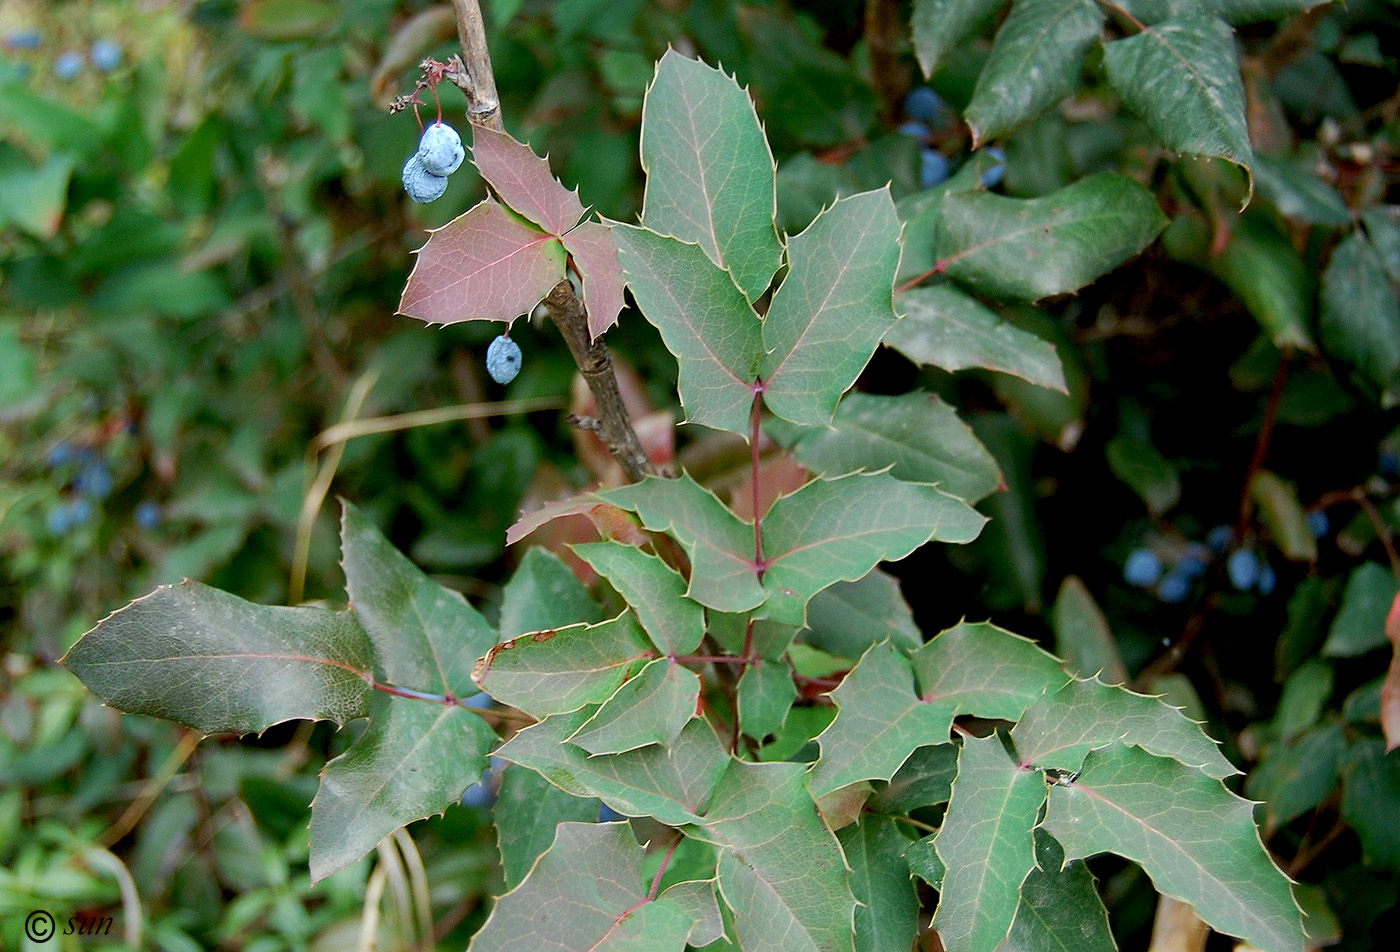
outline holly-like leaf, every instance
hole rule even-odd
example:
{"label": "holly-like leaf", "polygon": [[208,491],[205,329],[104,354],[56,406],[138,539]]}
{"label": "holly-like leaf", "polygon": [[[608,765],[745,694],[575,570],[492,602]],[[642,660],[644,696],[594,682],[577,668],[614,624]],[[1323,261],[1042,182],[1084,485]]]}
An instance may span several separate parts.
{"label": "holly-like leaf", "polygon": [[652,744],[668,747],[674,742],[687,722],[695,716],[700,692],[700,681],[696,674],[671,659],[653,660],[620,687],[568,740],[594,755],[622,753]]}
{"label": "holly-like leaf", "polygon": [[1068,680],[1055,659],[1028,640],[986,623],[963,623],[939,634],[907,660],[886,643],[872,647],[832,693],[840,714],[818,739],[822,754],[813,767],[809,785],[817,798],[859,780],[889,780],[917,747],[948,743],[953,718],[965,714],[1015,721],[1048,690],[1056,690]]}
{"label": "holly-like leaf", "polygon": [[1067,97],[1077,87],[1086,53],[1099,38],[1104,16],[1092,0],[1017,0],[996,35],[991,55],[980,75],[964,115],[973,133],[973,146],[1007,134]]}
{"label": "holly-like leaf", "polygon": [[716,788],[701,823],[687,832],[720,848],[718,882],[721,895],[734,914],[740,947],[747,952],[792,952],[796,950],[853,952],[852,933],[855,903],[839,844],[822,822],[803,783],[803,764],[732,762]]}
{"label": "holly-like leaf", "polygon": [[897,350],[916,363],[932,365],[950,371],[977,368],[1015,375],[1033,384],[1066,393],[1068,389],[1060,359],[1053,345],[1005,320],[950,283],[912,289],[899,296],[895,302],[904,315],[887,334],[883,343]]}
{"label": "holly-like leaf", "polygon": [[650,645],[629,614],[595,625],[579,625],[530,633],[498,644],[477,662],[473,675],[475,682],[492,697],[538,717],[575,710],[587,704],[600,703],[610,698],[625,681],[633,663],[653,653]]}
{"label": "holly-like leaf", "polygon": [[286,608],[256,605],[219,590],[189,581],[177,586],[163,586],[107,617],[73,646],[62,662],[91,690],[116,709],[174,720],[208,734],[219,732],[256,733],[291,719],[328,719],[340,724],[367,715],[373,680],[371,641],[352,614],[311,607]]}
{"label": "holly-like leaf", "polygon": [[1076,576],[1066,576],[1051,611],[1050,623],[1055,635],[1055,653],[1065,659],[1064,667],[1070,674],[1083,678],[1099,677],[1107,684],[1122,684],[1128,680],[1128,675],[1106,617],[1081,579]]}
{"label": "holly-like leaf", "polygon": [[774,224],[776,214],[775,163],[750,98],[731,76],[669,49],[659,62],[644,102],[641,141],[642,165],[646,175],[642,222],[650,231],[699,245],[712,264],[729,272],[735,284],[751,302],[766,290],[781,261],[782,249]]}
{"label": "holly-like leaf", "polygon": [[1021,885],[1021,896],[1010,934],[1000,948],[1001,952],[1063,952],[1072,948],[1078,952],[1116,952],[1117,947],[1110,929],[1107,912],[1095,886],[1094,878],[1083,861],[1065,862],[1063,848],[1043,829],[1035,829],[1035,866]]}
{"label": "holly-like leaf", "polygon": [[1027,764],[1072,773],[1080,769],[1089,751],[1116,742],[1133,744],[1157,756],[1173,758],[1220,780],[1240,772],[1220,753],[1217,743],[1202,732],[1201,726],[1161,700],[1102,683],[1096,680],[1073,680],[1031,705],[1011,733],[1018,753]]}
{"label": "holly-like leaf", "polygon": [[946,803],[951,795],[951,786],[957,772],[958,747],[950,742],[917,748],[887,783],[877,783],[869,804],[871,811],[889,813],[907,813],[918,808]]}
{"label": "holly-like leaf", "polygon": [[603,620],[603,613],[586,588],[562,560],[545,548],[528,549],[504,590],[499,627],[501,640],[508,640],[530,632],[561,628],[581,623],[595,623]]}
{"label": "holly-like leaf", "polygon": [[1353,569],[1348,578],[1339,610],[1331,625],[1322,652],[1325,657],[1355,657],[1386,644],[1385,621],[1395,598],[1400,597],[1400,584],[1390,570],[1375,562],[1365,562]]}
{"label": "holly-like leaf", "polygon": [[984,191],[953,193],[945,198],[936,247],[941,266],[948,275],[995,296],[1032,300],[1077,290],[1142,251],[1167,224],[1152,194],[1125,175],[1109,172],[1086,177],[1049,195],[1032,199],[1015,199]]}
{"label": "holly-like leaf", "polygon": [[921,632],[913,620],[911,610],[901,593],[898,580],[877,568],[856,582],[840,582],[818,593],[808,605],[807,617],[808,631],[801,637],[805,643],[834,655],[854,660],[858,658],[872,645],[887,639],[903,652],[913,651],[923,643]]}
{"label": "holly-like leaf", "polygon": [[1110,84],[1167,147],[1178,151],[1222,158],[1250,171],[1253,160],[1245,114],[1245,100],[1233,30],[1218,17],[1194,9],[1170,20],[1149,26],[1136,35],[1105,44],[1103,52],[1104,64]]}
{"label": "holly-like leaf", "polygon": [[783,662],[762,662],[746,667],[738,685],[738,702],[739,722],[745,734],[760,740],[780,729],[798,695],[790,668]]}
{"label": "holly-like leaf", "polygon": [[489,198],[431,234],[428,241],[420,250],[399,304],[398,312],[430,323],[447,324],[470,320],[504,321],[508,324],[534,308],[565,274],[566,256],[558,238],[539,230]]}
{"label": "holly-like leaf", "polygon": [[764,382],[764,402],[772,412],[795,423],[822,426],[828,424],[842,393],[851,386],[896,318],[892,304],[893,279],[898,265],[900,224],[887,188],[839,199],[800,234],[788,239],[789,271],[763,320],[762,337],[765,353],[758,371]]}
{"label": "holly-like leaf", "polygon": [[935,840],[935,849],[945,868],[934,924],[948,952],[993,952],[1009,934],[1019,905],[1021,884],[1036,865],[1033,830],[1047,791],[1041,773],[1024,769],[1008,756],[998,736],[966,739],[959,755],[959,765],[947,813]]}
{"label": "holly-like leaf", "polygon": [[573,552],[613,585],[636,614],[643,628],[659,650],[669,655],[684,655],[696,652],[705,632],[704,612],[699,603],[686,597],[686,581],[660,559],[634,547],[612,543],[590,543],[572,546]]}
{"label": "holly-like leaf", "polygon": [[695,922],[683,907],[659,897],[649,900],[643,881],[644,847],[637,844],[627,823],[560,823],[552,846],[518,886],[497,900],[489,918],[472,940],[468,952],[517,952],[523,948],[545,952],[618,952],[643,949],[682,952]]}
{"label": "holly-like leaf", "polygon": [[615,323],[625,303],[623,295],[625,280],[611,226],[594,222],[583,222],[562,237],[563,243],[582,279],[582,293],[588,316],[588,326],[591,337],[596,338]]}
{"label": "holly-like leaf", "polygon": [[372,720],[370,729],[341,755],[330,761],[322,772],[320,788],[312,805],[310,840],[310,870],[313,883],[361,858],[386,836],[409,823],[439,813],[460,800],[465,790],[480,778],[497,735],[478,714],[455,704],[442,704],[391,696]]}
{"label": "holly-like leaf", "polygon": [[837,835],[851,872],[851,887],[858,904],[855,915],[856,948],[866,952],[909,952],[915,937],[919,904],[901,855],[910,842],[902,835],[894,818],[866,814],[859,821],[840,830]]}
{"label": "holly-like leaf", "polygon": [[1064,846],[1066,859],[1074,860],[1107,851],[1132,859],[1145,869],[1159,892],[1190,904],[1201,918],[1217,931],[1238,936],[1264,952],[1300,952],[1304,942],[1300,913],[1290,891],[1288,879],[1274,866],[1262,845],[1252,815],[1253,804],[1230,793],[1219,781],[1172,759],[1157,757],[1137,747],[1116,744],[1089,753],[1078,778],[1071,783],[1052,785],[1044,828]]}
{"label": "holly-like leaf", "polygon": [[506,887],[512,889],[523,880],[538,859],[553,842],[558,824],[565,822],[595,822],[599,815],[600,802],[593,798],[573,796],[550,783],[532,769],[509,763],[502,773],[501,784],[493,810],[493,815]]}
{"label": "holly-like leaf", "polygon": [[522,730],[495,752],[501,759],[533,769],[570,795],[597,797],[620,814],[639,817],[649,816],[664,824],[676,826],[698,822],[701,813],[731,760],[710,726],[701,719],[691,719],[668,749],[657,744],[624,753],[594,757],[567,741],[593,714],[591,707],[577,711],[553,716]]}
{"label": "holly-like leaf", "polygon": [[1294,561],[1315,562],[1318,556],[1317,542],[1310,529],[1296,487],[1269,470],[1260,469],[1250,478],[1249,489],[1251,497],[1257,507],[1262,522],[1268,530],[1273,541],[1285,557]]}
{"label": "holly-like leaf", "polygon": [[527,145],[520,143],[508,134],[473,124],[472,160],[483,178],[492,186],[503,203],[547,232],[560,237],[584,217],[585,211],[576,191],[567,190],[551,173],[547,159],[540,157]]}
{"label": "holly-like leaf", "polygon": [[951,407],[935,395],[915,392],[897,397],[852,392],[841,402],[830,427],[800,429],[771,422],[766,429],[794,452],[801,464],[814,473],[833,477],[863,469],[876,471],[888,467],[891,475],[902,481],[935,484],[942,490],[973,505],[1000,486],[1002,476],[993,457]]}
{"label": "holly-like leaf", "polygon": [[911,20],[914,47],[925,77],[932,76],[948,53],[957,48],[978,23],[988,20],[1007,0],[915,0]]}
{"label": "holly-like leaf", "polygon": [[496,634],[482,616],[459,594],[432,581],[391,544],[359,510],[346,503],[342,515],[342,560],[350,602],[374,645],[377,664],[392,685],[423,692],[464,697],[477,692],[470,676],[475,662],[497,642]]}
{"label": "holly-like leaf", "polygon": [[660,331],[666,348],[677,357],[679,369],[678,390],[688,421],[745,435],[748,431],[756,370],[763,351],[760,319],[728,274],[714,266],[701,248],[639,228],[617,225],[612,228],[629,286],[644,316]]}
{"label": "holly-like leaf", "polygon": [[1244,791],[1249,799],[1265,801],[1261,818],[1266,835],[1315,808],[1336,788],[1347,743],[1344,725],[1333,723],[1310,729],[1297,738],[1271,746],[1246,779]]}
{"label": "holly-like leaf", "polygon": [[1381,392],[1383,405],[1390,407],[1400,404],[1400,297],[1386,272],[1382,258],[1365,236],[1356,231],[1337,247],[1323,276],[1319,329],[1323,344],[1328,353],[1353,365]]}

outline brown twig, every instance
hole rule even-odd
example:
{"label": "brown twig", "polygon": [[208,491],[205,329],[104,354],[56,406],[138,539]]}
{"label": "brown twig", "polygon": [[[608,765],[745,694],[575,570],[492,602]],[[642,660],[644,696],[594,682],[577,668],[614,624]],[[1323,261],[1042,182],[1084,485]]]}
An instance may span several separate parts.
{"label": "brown twig", "polygon": [[[586,307],[568,277],[560,281],[542,302],[548,315],[559,330],[594,397],[597,408],[598,434],[622,468],[629,481],[636,482],[648,475],[664,475],[650,461],[626,411],[606,346],[589,335]],[[468,102],[467,115],[473,123],[503,132],[500,105],[479,3],[475,0],[453,0],[462,52],[461,61],[450,63],[446,77],[464,91]]]}
{"label": "brown twig", "polygon": [[883,116],[887,122],[894,118],[910,86],[909,74],[898,56],[903,27],[899,3],[895,0],[866,0],[864,16],[864,32],[870,59],[872,81],[881,100]]}

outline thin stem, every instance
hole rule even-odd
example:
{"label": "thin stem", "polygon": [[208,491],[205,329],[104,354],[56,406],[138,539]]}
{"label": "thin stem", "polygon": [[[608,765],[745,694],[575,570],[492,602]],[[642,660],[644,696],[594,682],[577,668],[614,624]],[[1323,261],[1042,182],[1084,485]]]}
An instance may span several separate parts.
{"label": "thin stem", "polygon": [[700,655],[679,655],[670,656],[670,660],[680,663],[713,663],[717,664],[724,663],[745,666],[755,664],[755,660],[744,657]]}
{"label": "thin stem", "polygon": [[1096,0],[1103,6],[1117,13],[1134,25],[1141,32],[1146,32],[1148,27],[1131,13],[1116,3],[1110,2],[1110,0]]}
{"label": "thin stem", "polygon": [[477,0],[452,0],[469,88],[463,88],[468,98],[468,117],[473,123],[485,126],[499,132],[504,131],[498,94],[480,6]]}
{"label": "thin stem", "polygon": [[921,830],[930,833],[935,833],[939,832],[939,828],[930,824],[905,816],[892,814],[890,818],[898,822],[902,822]]}
{"label": "thin stem", "polygon": [[485,718],[495,718],[529,725],[536,723],[534,718],[504,710],[476,708],[467,704],[465,699],[449,695],[421,692],[384,683],[372,682],[371,688],[394,696],[451,706],[457,706]]}
{"label": "thin stem", "polygon": [[1237,535],[1242,539],[1249,519],[1251,508],[1251,484],[1256,473],[1262,468],[1267,456],[1278,415],[1291,364],[1291,352],[1283,351],[1252,456],[1246,473],[1239,506]]}
{"label": "thin stem", "polygon": [[1400,556],[1391,537],[1391,529],[1364,489],[1358,487],[1353,493],[1353,497],[1370,521],[1386,553],[1393,572],[1400,581]]}
{"label": "thin stem", "polygon": [[[767,568],[763,554],[762,531],[762,514],[760,510],[760,451],[759,446],[762,398],[765,388],[762,380],[757,380],[754,385],[754,394],[751,414],[749,439],[751,450],[751,474],[754,541],[755,545],[754,558],[754,566],[757,579],[761,584]],[[745,656],[748,653],[746,640]],[[750,621],[750,632],[753,625]]]}
{"label": "thin stem", "polygon": [[681,835],[677,834],[668,848],[656,873],[647,897],[648,901],[653,901],[657,898],[661,881],[666,870],[681,840]]}

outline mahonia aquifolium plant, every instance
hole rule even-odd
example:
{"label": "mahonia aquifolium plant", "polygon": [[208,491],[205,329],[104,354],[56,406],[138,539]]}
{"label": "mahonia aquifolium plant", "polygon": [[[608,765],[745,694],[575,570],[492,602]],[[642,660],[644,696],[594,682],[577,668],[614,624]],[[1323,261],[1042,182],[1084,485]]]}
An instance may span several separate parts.
{"label": "mahonia aquifolium plant", "polygon": [[522,354],[518,345],[505,334],[494,339],[488,347],[486,362],[487,369],[492,379],[501,384],[509,384],[521,370]]}
{"label": "mahonia aquifolium plant", "polygon": [[[423,130],[417,151],[409,157],[403,169],[402,180],[406,192],[414,202],[425,204],[435,201],[445,193],[449,176],[459,168],[465,157],[465,150],[457,131],[442,121],[442,109],[437,87],[442,77],[441,71],[429,70],[423,83],[407,101],[414,106],[415,117],[422,102],[418,95],[425,86],[431,90],[437,105],[437,119]],[[420,128],[423,123],[419,115]]]}

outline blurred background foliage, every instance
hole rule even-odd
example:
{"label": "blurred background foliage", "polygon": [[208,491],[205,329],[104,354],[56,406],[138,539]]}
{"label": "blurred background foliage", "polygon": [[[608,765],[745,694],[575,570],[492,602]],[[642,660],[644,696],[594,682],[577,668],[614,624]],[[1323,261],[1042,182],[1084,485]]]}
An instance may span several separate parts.
{"label": "blurred background foliage", "polygon": [[[512,563],[503,532],[519,510],[607,475],[606,462],[565,428],[573,369],[561,341],[520,325],[525,368],[502,415],[314,443],[334,423],[506,399],[481,370],[490,327],[426,328],[393,312],[416,246],[481,193],[467,166],[433,206],[409,204],[398,179],[418,128],[386,103],[411,88],[422,55],[450,56],[455,36],[447,6],[398,0],[2,1],[0,11],[0,491],[0,947],[23,948],[19,926],[29,909],[115,917],[117,930],[84,948],[122,947],[121,928],[143,920],[145,948],[307,949],[463,947],[500,879],[488,815],[480,797],[309,889],[305,822],[319,767],[346,742],[313,725],[285,725],[260,738],[197,740],[178,727],[108,711],[53,663],[96,620],[157,584],[191,576],[260,602],[285,602],[304,572],[306,597],[343,601],[331,505],[317,508],[326,483],[369,513],[416,562],[490,610]],[[1176,699],[1225,741],[1279,864],[1299,881],[1317,940],[1365,950],[1400,926],[1400,761],[1381,733],[1381,684],[1392,654],[1382,625],[1400,574],[1394,539],[1400,520],[1400,393],[1348,353],[1345,332],[1318,326],[1319,299],[1373,327],[1397,321],[1400,5],[1388,0],[1317,6],[1278,2],[1238,30],[1257,164],[1255,200],[1241,215],[1241,178],[1215,163],[1172,159],[1106,89],[1092,57],[1077,93],[1033,123],[975,154],[960,115],[989,52],[995,19],[955,50],[925,84],[908,37],[910,4],[704,0],[494,0],[484,3],[507,123],[605,215],[629,220],[639,208],[638,124],[652,63],[669,45],[732,69],[755,96],[779,160],[780,223],[796,232],[836,195],[891,182],[896,199],[916,198],[971,160],[986,185],[1020,198],[1046,194],[1096,170],[1124,170],[1155,191],[1174,224],[1147,253],[1076,295],[1000,312],[1057,345],[1072,386],[1068,397],[979,371],[945,374],[882,350],[859,386],[876,394],[930,388],[960,409],[1000,462],[1007,487],[981,506],[995,521],[975,546],[919,553],[896,569],[925,632],[969,615],[1039,638],[1084,668]],[[627,315],[610,337],[638,412],[672,406],[675,368],[647,323]],[[1095,868],[1124,947],[1145,945],[1156,895],[1135,866],[1103,861]],[[682,430],[679,460],[720,486],[740,461],[733,442]],[[449,90],[445,108],[460,128],[461,96]]]}

